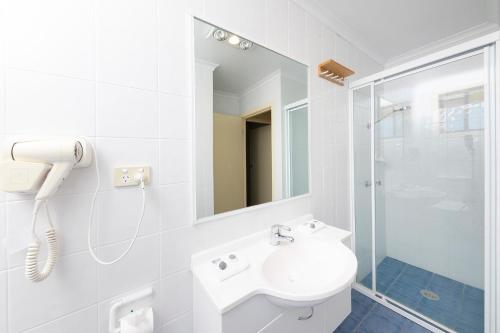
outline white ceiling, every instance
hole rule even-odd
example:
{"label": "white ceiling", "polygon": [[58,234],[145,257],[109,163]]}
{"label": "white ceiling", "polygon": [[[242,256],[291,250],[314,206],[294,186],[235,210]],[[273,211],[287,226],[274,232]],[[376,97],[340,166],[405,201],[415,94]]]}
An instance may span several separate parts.
{"label": "white ceiling", "polygon": [[446,39],[460,40],[460,36],[472,36],[473,32],[486,31],[491,31],[498,28],[500,12],[499,0],[347,0],[295,0],[300,4],[320,14],[335,31],[362,49],[381,63],[385,64],[403,55],[425,48],[429,48]]}
{"label": "white ceiling", "polygon": [[243,51],[230,45],[226,42],[220,42],[211,37],[211,33],[213,26],[199,20],[195,20],[194,34],[195,50],[195,58],[219,65],[214,72],[214,89],[220,91],[240,95],[250,87],[257,83],[264,78],[277,71],[281,70],[282,75],[307,83],[307,67],[304,65],[256,44],[249,50]]}

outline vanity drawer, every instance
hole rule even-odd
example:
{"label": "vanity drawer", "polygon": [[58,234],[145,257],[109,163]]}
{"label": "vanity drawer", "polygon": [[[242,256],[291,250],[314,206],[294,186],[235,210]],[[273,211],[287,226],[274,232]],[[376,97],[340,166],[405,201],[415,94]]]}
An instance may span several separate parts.
{"label": "vanity drawer", "polygon": [[351,290],[348,288],[330,299],[325,303],[315,306],[313,316],[305,320],[299,320],[298,317],[307,317],[310,313],[309,308],[283,308],[275,306],[263,295],[259,295],[254,297],[230,311],[222,316],[222,333],[229,333],[330,333],[335,330],[351,311]]}
{"label": "vanity drawer", "polygon": [[314,307],[314,312],[312,317],[306,320],[299,320],[298,318],[310,315],[309,309],[286,309],[277,317],[257,333],[281,333],[285,332],[290,333],[324,333],[324,326],[325,308],[322,304],[318,306]]}

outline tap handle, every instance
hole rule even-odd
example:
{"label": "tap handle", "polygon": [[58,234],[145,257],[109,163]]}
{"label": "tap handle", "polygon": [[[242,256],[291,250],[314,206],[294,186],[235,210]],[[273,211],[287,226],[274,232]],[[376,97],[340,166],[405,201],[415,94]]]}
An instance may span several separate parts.
{"label": "tap handle", "polygon": [[278,224],[274,224],[273,226],[272,224],[271,230],[277,230],[278,232],[282,229],[286,231],[291,231],[291,227],[290,227],[286,225]]}

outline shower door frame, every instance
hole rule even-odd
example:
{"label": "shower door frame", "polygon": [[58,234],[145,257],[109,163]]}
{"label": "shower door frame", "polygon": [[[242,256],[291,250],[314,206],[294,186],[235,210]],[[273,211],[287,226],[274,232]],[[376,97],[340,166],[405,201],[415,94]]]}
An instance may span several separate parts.
{"label": "shower door frame", "polygon": [[[351,187],[350,196],[350,221],[353,234],[351,245],[355,252],[355,230],[354,159],[354,129],[353,125],[354,117],[354,90],[370,87],[370,154],[371,180],[374,185],[375,174],[375,102],[375,85],[392,80],[400,78],[479,54],[483,54],[484,60],[485,99],[484,122],[484,147],[485,151],[484,162],[485,175],[484,180],[484,213],[485,245],[484,252],[485,270],[484,274],[485,282],[485,318],[484,333],[500,333],[500,275],[497,261],[500,257],[500,226],[497,228],[497,221],[500,221],[500,182],[498,178],[500,174],[500,163],[497,156],[497,146],[500,150],[500,116],[496,116],[496,110],[500,110],[500,31],[499,31],[420,58],[377,73],[351,83],[349,87],[349,125],[350,183]],[[354,288],[369,297],[411,320],[435,332],[453,332],[451,329],[417,312],[380,293],[376,289],[376,218],[375,185],[371,187],[371,254],[372,288],[370,289],[356,282]]]}

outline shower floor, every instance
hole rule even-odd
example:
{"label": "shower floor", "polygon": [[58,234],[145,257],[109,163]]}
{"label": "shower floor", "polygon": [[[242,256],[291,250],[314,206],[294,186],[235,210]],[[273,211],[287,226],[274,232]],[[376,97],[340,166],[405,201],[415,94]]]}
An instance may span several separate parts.
{"label": "shower floor", "polygon": [[[377,267],[377,291],[406,306],[460,333],[480,333],[484,331],[484,291],[432,272],[408,264],[390,257],[385,257]],[[360,283],[371,289],[372,281],[372,276],[370,272]]]}
{"label": "shower floor", "polygon": [[353,289],[351,293],[351,299],[352,307],[349,315],[333,333],[430,333],[432,332],[422,327],[399,314],[380,304],[368,297]]}

